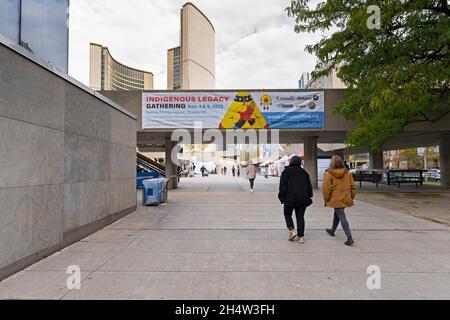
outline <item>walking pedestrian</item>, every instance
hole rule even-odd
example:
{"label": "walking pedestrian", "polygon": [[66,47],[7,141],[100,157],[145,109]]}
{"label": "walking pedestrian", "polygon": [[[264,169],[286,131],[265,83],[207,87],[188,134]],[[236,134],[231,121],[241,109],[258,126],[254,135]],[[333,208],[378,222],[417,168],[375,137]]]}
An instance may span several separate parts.
{"label": "walking pedestrian", "polygon": [[224,175],[226,175],[227,171],[227,167],[225,165],[224,170]]}
{"label": "walking pedestrian", "polygon": [[[301,166],[301,158],[298,156],[293,156],[290,160],[290,164],[286,167],[282,173],[280,180],[278,197],[280,201],[284,206],[284,214],[286,225],[288,229],[288,239],[291,241],[299,241],[299,243],[304,243],[304,232],[305,226],[304,215],[307,207],[312,204],[313,191],[309,175]],[[297,232],[295,229],[292,217],[293,211],[295,211],[297,226]]]}
{"label": "walking pedestrian", "polygon": [[208,170],[206,169],[204,165],[203,164],[200,170],[202,174],[202,177],[208,176]]}
{"label": "walking pedestrian", "polygon": [[236,170],[234,164],[232,167],[232,174],[234,178],[235,176]]}
{"label": "walking pedestrian", "polygon": [[252,161],[249,161],[247,168],[247,178],[249,179],[250,185],[250,191],[253,192],[254,183],[256,176],[256,168],[253,164]]}
{"label": "walking pedestrian", "polygon": [[237,170],[237,177],[240,177],[240,168],[238,165]]}
{"label": "walking pedestrian", "polygon": [[348,222],[345,213],[345,208],[348,207],[353,206],[353,200],[356,195],[356,190],[354,180],[352,174],[347,170],[341,157],[333,155],[331,159],[329,167],[324,174],[323,185],[322,189],[325,206],[328,207],[334,208],[334,214],[333,223],[331,229],[326,228],[326,232],[331,236],[335,236],[335,232],[340,221],[340,223],[347,237],[346,245],[351,245],[354,243]]}
{"label": "walking pedestrian", "polygon": [[344,165],[347,170],[350,171],[350,168],[348,164],[347,165],[347,161],[344,161]]}

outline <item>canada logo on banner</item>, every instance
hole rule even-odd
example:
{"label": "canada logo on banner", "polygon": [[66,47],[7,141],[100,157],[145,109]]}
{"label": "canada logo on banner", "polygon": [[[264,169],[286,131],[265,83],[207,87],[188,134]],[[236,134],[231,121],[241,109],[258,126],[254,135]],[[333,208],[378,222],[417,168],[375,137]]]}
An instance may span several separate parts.
{"label": "canada logo on banner", "polygon": [[272,105],[271,101],[271,97],[269,95],[265,94],[261,97],[261,103],[259,103],[263,106],[263,110],[269,110],[269,106]]}

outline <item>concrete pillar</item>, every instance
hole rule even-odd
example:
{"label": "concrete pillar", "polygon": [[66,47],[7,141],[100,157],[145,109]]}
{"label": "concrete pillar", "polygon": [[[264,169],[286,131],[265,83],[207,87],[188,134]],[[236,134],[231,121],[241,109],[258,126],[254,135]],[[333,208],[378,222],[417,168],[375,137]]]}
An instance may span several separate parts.
{"label": "concrete pillar", "polygon": [[318,178],[317,155],[317,137],[304,137],[304,167],[310,176],[311,182],[314,189],[318,189]]}
{"label": "concrete pillar", "polygon": [[[177,166],[172,160],[172,151],[175,147],[177,145],[177,141],[171,141],[170,138],[166,138],[165,143],[165,170],[166,178],[168,178],[177,174]],[[176,189],[178,185],[177,179],[172,178],[169,182],[168,187],[168,189]]]}
{"label": "concrete pillar", "polygon": [[450,135],[443,135],[440,139],[439,143],[440,165],[441,182],[441,186],[445,188],[450,188]]}
{"label": "concrete pillar", "polygon": [[373,150],[369,152],[369,169],[383,169],[384,164],[383,157],[383,151],[373,151]]}

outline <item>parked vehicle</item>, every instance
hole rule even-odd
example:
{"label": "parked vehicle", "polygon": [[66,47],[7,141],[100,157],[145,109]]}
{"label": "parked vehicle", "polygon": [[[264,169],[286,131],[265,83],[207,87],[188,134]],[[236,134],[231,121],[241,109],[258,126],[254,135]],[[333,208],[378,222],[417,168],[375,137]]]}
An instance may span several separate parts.
{"label": "parked vehicle", "polygon": [[440,169],[428,169],[428,172],[425,172],[424,175],[428,180],[440,181],[441,179]]}

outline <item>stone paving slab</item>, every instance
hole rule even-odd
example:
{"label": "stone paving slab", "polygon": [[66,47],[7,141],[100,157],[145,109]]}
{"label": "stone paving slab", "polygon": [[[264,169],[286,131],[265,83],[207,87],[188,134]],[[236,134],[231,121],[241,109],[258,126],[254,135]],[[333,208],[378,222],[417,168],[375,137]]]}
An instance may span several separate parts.
{"label": "stone paving slab", "polygon": [[83,282],[84,293],[82,290],[72,290],[64,299],[99,299],[99,297],[106,299],[182,299],[235,299],[279,299],[284,300],[294,299],[298,300],[311,299],[396,299],[400,296],[406,299],[447,299],[450,295],[450,287],[443,288],[441,284],[449,279],[450,274],[396,273],[384,273],[382,280],[382,290],[368,290],[365,285],[367,274],[363,273],[350,273],[290,272],[229,272],[225,273],[211,272],[178,272],[174,273],[160,272],[107,272],[99,271]]}
{"label": "stone paving slab", "polygon": [[166,271],[170,272],[193,271],[230,272],[242,271],[251,272],[279,272],[286,271],[293,272],[310,271],[329,272],[333,271],[346,272],[356,272],[367,269],[368,265],[377,265],[386,272],[450,272],[450,254],[416,254],[394,253],[357,253],[347,250],[347,252],[306,253],[278,253],[274,252],[256,253],[241,252],[235,253],[193,253],[187,252],[159,253],[136,251],[125,251],[117,255],[102,266],[99,270],[106,271]]}
{"label": "stone paving slab", "polygon": [[[447,229],[439,230],[402,230],[398,229],[394,232],[391,230],[352,230],[354,237],[360,240],[414,240],[419,243],[426,240],[433,241],[450,241],[450,234]],[[217,238],[216,234],[208,230],[180,230],[175,233],[160,229],[152,230],[144,230],[139,237],[139,239],[183,240],[209,240]],[[233,239],[238,240],[286,240],[286,230],[272,229],[262,231],[258,230],[221,230],[221,240],[229,240]],[[331,238],[325,233],[323,228],[317,229],[308,228],[306,231],[308,235],[308,240],[313,240],[324,239],[328,240]],[[340,237],[344,240],[343,231],[338,229],[336,233],[336,238]]]}
{"label": "stone paving slab", "polygon": [[[345,237],[340,227],[333,239],[323,231],[332,221],[332,210],[323,206],[319,189],[315,191],[314,204],[307,210],[305,239],[306,243],[302,245],[288,241],[281,206],[276,196],[278,180],[274,178],[266,179],[258,177],[254,193],[248,192],[248,180],[219,176],[206,178],[182,179],[181,188],[169,193],[169,204],[157,207],[142,207],[138,193],[138,210],[111,225],[18,273],[0,283],[0,299],[450,299],[450,228],[444,225],[430,222],[360,201],[347,211],[355,242],[353,247],[343,246]],[[65,271],[69,265],[80,265],[82,273],[81,289],[69,291],[65,285],[68,275]],[[381,269],[381,290],[369,290],[366,285],[368,265],[378,265]]]}
{"label": "stone paving slab", "polygon": [[[123,252],[134,251],[162,253],[190,252],[209,253],[222,252],[226,253],[243,252],[253,253],[264,252],[284,253],[327,252],[331,253],[340,252],[349,252],[348,248],[341,245],[345,240],[345,234],[339,235],[334,239],[339,241],[330,241],[329,237],[321,239],[310,239],[308,233],[308,239],[306,244],[300,246],[296,243],[286,244],[286,239],[274,240],[250,240],[228,239],[224,242],[221,230],[216,233],[220,239],[211,239],[203,240],[139,238],[127,247]],[[414,247],[411,247],[411,240],[398,239],[394,241],[390,240],[380,239],[375,242],[370,239],[358,239],[358,243],[352,249],[352,251],[370,253],[403,253],[420,254],[432,252],[435,254],[449,254],[450,240],[446,240],[437,241],[428,239],[421,241],[413,240],[418,242]],[[86,246],[88,250],[97,250],[95,246],[90,247]]]}
{"label": "stone paving slab", "polygon": [[65,250],[56,253],[47,258],[40,261],[25,270],[40,271],[56,271],[67,270],[68,267],[72,265],[78,265],[82,271],[95,271],[112,258],[117,253],[114,251],[81,251],[81,252]]}
{"label": "stone paving slab", "polygon": [[[70,292],[66,285],[68,275],[65,270],[53,271],[44,271],[24,270],[6,279],[0,283],[0,299],[27,299],[52,300],[59,299]],[[82,281],[88,278],[94,271],[86,271],[81,273],[81,277]]]}
{"label": "stone paving slab", "polygon": [[84,241],[131,241],[135,239],[143,233],[143,229],[141,228],[137,230],[127,229],[121,229],[123,230],[115,229],[110,229],[107,228],[100,230],[93,234],[85,238]]}

